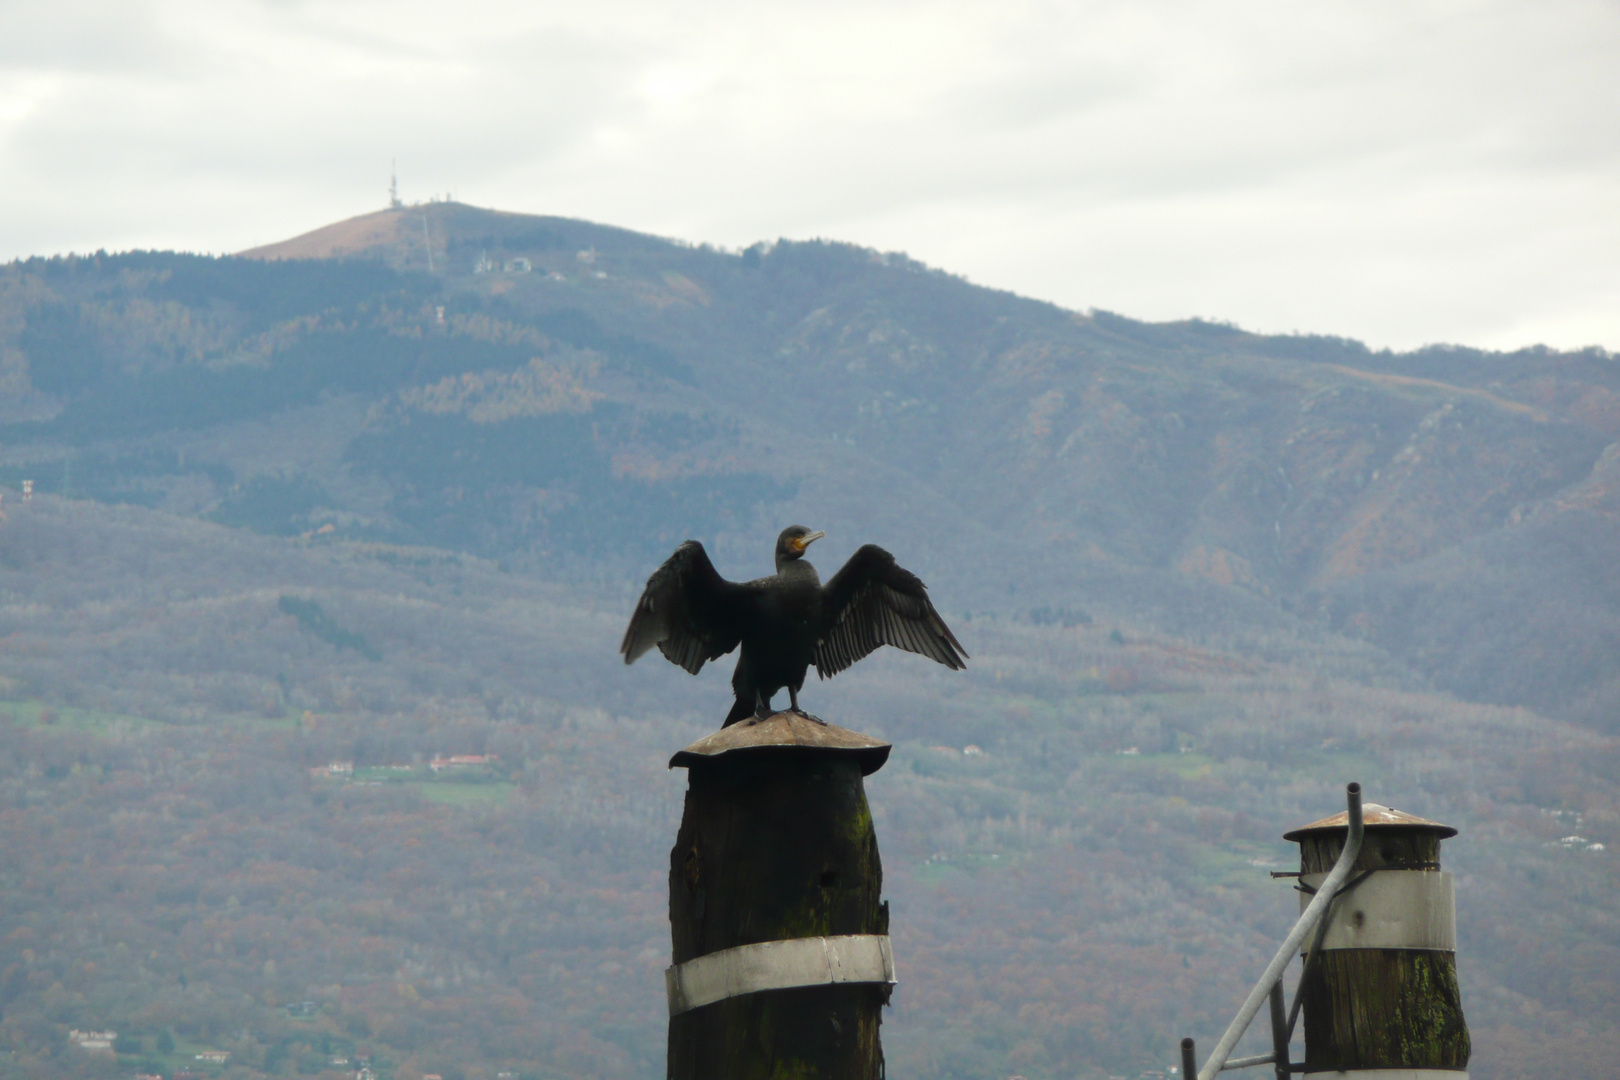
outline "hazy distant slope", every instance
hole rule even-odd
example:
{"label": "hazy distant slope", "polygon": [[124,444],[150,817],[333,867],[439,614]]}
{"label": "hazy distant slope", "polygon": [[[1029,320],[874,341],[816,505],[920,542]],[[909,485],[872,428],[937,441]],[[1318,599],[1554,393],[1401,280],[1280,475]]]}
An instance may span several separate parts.
{"label": "hazy distant slope", "polygon": [[239,252],[240,257],[267,260],[302,259],[338,259],[357,256],[376,257],[382,250],[394,250],[422,238],[402,236],[402,231],[412,221],[407,216],[387,211],[379,211],[325,226],[294,238]]}
{"label": "hazy distant slope", "polygon": [[[694,680],[664,662],[625,668],[614,650],[633,592],[552,584],[455,552],[333,539],[283,540],[151,510],[39,495],[0,523],[0,983],[0,1079],[105,1080],[190,1066],[198,1048],[228,1049],[231,1078],[320,1076],[334,1057],[368,1053],[382,1080],[632,1077],[656,1076],[663,1053],[667,864],[685,780],[668,755],[720,721],[727,699],[725,664]],[[808,706],[895,742],[889,763],[867,781],[881,843],[902,982],[883,1032],[895,1075],[951,1080],[1020,1074],[1035,1080],[1094,1080],[1164,1068],[1182,1034],[1214,1038],[1298,911],[1291,883],[1268,877],[1296,856],[1278,834],[1333,809],[1352,777],[1377,798],[1461,828],[1444,853],[1458,880],[1459,967],[1479,1080],[1574,1080],[1601,1074],[1620,1046],[1620,930],[1612,916],[1620,825],[1620,741],[1533,714],[1367,684],[1367,646],[1335,639],[1272,641],[1293,663],[1040,607],[956,622],[973,662],[958,673],[886,649],[835,680],[806,687]],[[68,1046],[69,1028],[115,1029],[132,1041],[116,1065]],[[485,768],[433,773],[425,763],[443,754],[497,754]]]}
{"label": "hazy distant slope", "polygon": [[[574,576],[632,579],[685,535],[702,537],[743,574],[760,568],[764,538],[790,518],[901,550],[960,607],[1006,611],[1053,605],[1131,611],[1191,632],[1262,635],[1269,626],[1362,636],[1456,692],[1613,723],[1620,636],[1613,590],[1586,586],[1593,569],[1620,565],[1611,465],[1620,433],[1620,364],[1602,352],[1497,354],[1455,348],[1378,354],[1343,339],[1256,336],[1208,322],[1150,325],[1103,313],[1082,315],[972,285],[904,258],[831,242],[780,243],[727,254],[588,223],[435,204],[362,216],[232,260],[153,254],[15,263],[0,274],[0,397],[5,478],[292,535],[331,523],[340,535],[450,546]],[[1534,627],[1549,656],[1589,658],[1543,665],[1504,624]],[[1545,557],[1564,536],[1580,542],[1580,558]]]}

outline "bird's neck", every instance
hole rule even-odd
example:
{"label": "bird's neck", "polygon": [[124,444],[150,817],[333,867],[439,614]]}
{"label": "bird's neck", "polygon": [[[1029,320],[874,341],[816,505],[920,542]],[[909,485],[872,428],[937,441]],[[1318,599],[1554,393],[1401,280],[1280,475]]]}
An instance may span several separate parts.
{"label": "bird's neck", "polygon": [[793,558],[779,557],[776,561],[776,568],[778,576],[786,579],[795,580],[805,579],[810,581],[819,583],[819,577],[813,565],[803,558]]}

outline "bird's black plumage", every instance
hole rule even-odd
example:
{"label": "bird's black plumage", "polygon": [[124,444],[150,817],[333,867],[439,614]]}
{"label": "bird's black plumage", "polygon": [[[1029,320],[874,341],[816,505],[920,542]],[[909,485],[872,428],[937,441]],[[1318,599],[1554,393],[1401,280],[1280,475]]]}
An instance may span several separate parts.
{"label": "bird's black plumage", "polygon": [[742,647],[732,682],[736,700],[725,722],[726,726],[766,709],[777,690],[788,689],[793,710],[799,711],[797,694],[812,663],[821,678],[830,678],[885,644],[927,656],[953,669],[964,668],[967,654],[928,599],[926,586],[880,546],[863,545],[823,587],[813,566],[802,557],[809,544],[824,534],[793,525],[781,533],[776,544],[776,575],[739,584],[722,579],[699,542],[687,540],[650,578],[629,623],[620,650],[628,665],[656,645],[666,658],[696,675],[707,662]]}

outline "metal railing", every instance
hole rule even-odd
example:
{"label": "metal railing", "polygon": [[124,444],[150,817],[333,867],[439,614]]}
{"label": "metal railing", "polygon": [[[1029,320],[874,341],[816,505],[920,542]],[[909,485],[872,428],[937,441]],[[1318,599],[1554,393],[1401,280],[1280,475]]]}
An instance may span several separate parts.
{"label": "metal railing", "polygon": [[[1328,911],[1340,892],[1358,856],[1364,835],[1360,784],[1351,782],[1346,788],[1348,831],[1346,842],[1335,863],[1201,1069],[1197,1066],[1195,1040],[1189,1037],[1181,1041],[1182,1077],[1186,1080],[1212,1080],[1224,1071],[1269,1064],[1273,1065],[1277,1080],[1287,1080],[1291,1072],[1302,1072],[1304,1067],[1289,1062],[1289,1047],[1301,1007],[1305,978],[1316,958],[1328,925]],[[1270,1053],[1231,1059],[1230,1054],[1268,998],[1274,1047]],[[1290,1009],[1285,1010],[1281,980],[1287,967],[1305,939],[1315,929],[1316,935]]]}

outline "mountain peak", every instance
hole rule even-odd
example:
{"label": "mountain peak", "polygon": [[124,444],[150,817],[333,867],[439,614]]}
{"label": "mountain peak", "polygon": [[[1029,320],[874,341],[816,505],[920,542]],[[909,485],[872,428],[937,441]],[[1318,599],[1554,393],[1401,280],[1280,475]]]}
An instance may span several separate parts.
{"label": "mountain peak", "polygon": [[322,227],[289,239],[252,248],[238,253],[240,257],[274,261],[289,259],[321,259],[374,256],[378,251],[400,246],[403,228],[411,211],[401,209],[379,211],[354,217]]}
{"label": "mountain peak", "polygon": [[292,238],[238,252],[239,257],[270,261],[312,259],[375,259],[395,268],[446,272],[452,265],[468,273],[473,265],[464,255],[477,259],[486,248],[489,254],[524,254],[569,247],[617,250],[668,246],[669,242],[630,231],[567,218],[498,211],[445,200],[376,211],[333,223]]}

